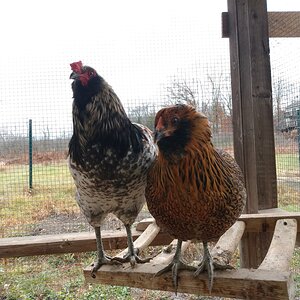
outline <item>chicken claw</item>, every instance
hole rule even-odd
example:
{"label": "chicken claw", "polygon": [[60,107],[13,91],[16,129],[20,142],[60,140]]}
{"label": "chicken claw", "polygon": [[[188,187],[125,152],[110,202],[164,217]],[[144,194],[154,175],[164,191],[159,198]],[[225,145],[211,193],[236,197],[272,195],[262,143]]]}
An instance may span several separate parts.
{"label": "chicken claw", "polygon": [[185,263],[180,259],[182,242],[183,241],[179,240],[178,241],[175,254],[173,260],[164,268],[156,273],[155,276],[159,276],[169,271],[172,271],[172,279],[173,285],[175,289],[175,294],[177,294],[178,284],[178,271],[180,270],[184,270],[195,271],[196,269],[195,267],[188,265]]}
{"label": "chicken claw", "polygon": [[94,278],[96,277],[95,273],[99,270],[102,265],[120,265],[121,263],[112,259],[112,258],[106,255],[102,256],[104,257],[99,258],[96,262],[91,265],[93,267],[91,272],[91,276]]}
{"label": "chicken claw", "polygon": [[127,234],[128,253],[122,258],[123,257],[115,257],[111,259],[114,261],[116,261],[120,263],[130,262],[131,267],[134,267],[136,263],[146,263],[150,261],[152,257],[143,259],[138,256],[139,250],[140,249],[135,249],[134,246],[132,237],[131,226],[129,225],[125,225],[125,227]]}
{"label": "chicken claw", "polygon": [[221,270],[230,269],[235,269],[230,265],[222,265],[215,262],[213,260],[208,249],[207,242],[203,242],[204,250],[203,258],[197,269],[194,274],[195,278],[197,276],[205,270],[207,270],[208,274],[208,281],[209,279],[208,285],[209,293],[211,293],[212,288],[213,284],[214,270],[217,269]]}
{"label": "chicken claw", "polygon": [[140,249],[134,249],[132,253],[129,250],[127,254],[125,254],[123,258],[121,257],[113,257],[112,260],[121,263],[130,262],[131,267],[134,267],[136,263],[146,263],[150,261],[152,257],[143,259],[138,256],[139,250]]}
{"label": "chicken claw", "polygon": [[113,261],[111,257],[107,256],[104,252],[103,244],[102,242],[101,235],[101,231],[100,226],[94,228],[96,237],[97,251],[97,260],[96,262],[92,264],[93,269],[92,267],[91,275],[94,279],[96,276],[95,274],[102,265],[109,264],[109,265],[116,264],[120,264],[119,262]]}

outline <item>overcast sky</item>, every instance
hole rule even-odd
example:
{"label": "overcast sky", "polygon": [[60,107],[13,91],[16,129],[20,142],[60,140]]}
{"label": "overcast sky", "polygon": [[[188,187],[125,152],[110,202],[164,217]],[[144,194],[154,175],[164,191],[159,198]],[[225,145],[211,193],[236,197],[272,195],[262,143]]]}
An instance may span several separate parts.
{"label": "overcast sky", "polygon": [[[71,128],[71,110],[72,96],[69,77],[71,62],[80,60],[96,69],[113,87],[125,105],[148,101],[161,101],[161,88],[175,73],[179,77],[202,78],[207,75],[204,70],[228,70],[228,39],[221,39],[221,12],[227,10],[227,0],[208,1],[190,0],[153,0],[149,1],[137,0],[78,1],[74,0],[33,1],[35,0],[19,1],[1,1],[0,6],[1,15],[0,22],[1,37],[0,78],[1,83],[0,102],[2,112],[0,122],[0,132],[4,127],[26,126],[26,120],[32,118],[40,127],[47,126],[64,130]],[[300,0],[268,0],[268,11],[291,10],[300,10]]]}

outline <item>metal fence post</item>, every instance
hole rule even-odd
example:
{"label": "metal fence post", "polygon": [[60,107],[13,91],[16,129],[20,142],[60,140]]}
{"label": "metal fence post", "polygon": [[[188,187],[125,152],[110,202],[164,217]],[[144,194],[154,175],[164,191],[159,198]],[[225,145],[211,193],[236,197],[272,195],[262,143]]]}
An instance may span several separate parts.
{"label": "metal fence post", "polygon": [[299,167],[300,165],[300,111],[298,108],[297,111],[297,123],[296,121],[297,127],[297,135],[298,149],[298,153]]}
{"label": "metal fence post", "polygon": [[33,160],[32,159],[32,121],[33,120],[29,119],[29,189],[32,189],[33,185],[32,167]]}

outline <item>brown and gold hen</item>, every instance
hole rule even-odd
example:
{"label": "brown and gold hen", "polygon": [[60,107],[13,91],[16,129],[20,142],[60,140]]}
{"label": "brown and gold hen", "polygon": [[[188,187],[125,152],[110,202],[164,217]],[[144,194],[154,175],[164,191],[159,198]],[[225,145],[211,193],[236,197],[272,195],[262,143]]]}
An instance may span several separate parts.
{"label": "brown and gold hen", "polygon": [[[153,166],[148,174],[148,181],[146,189],[146,198],[149,210],[156,220],[158,225],[178,240],[176,251],[172,262],[165,268],[158,272],[157,276],[167,271],[172,270],[174,287],[177,291],[177,272],[181,269],[195,270],[195,276],[206,269],[208,273],[210,292],[213,284],[213,268],[220,269],[233,268],[228,265],[220,265],[214,262],[208,250],[208,242],[217,239],[236,222],[244,207],[246,199],[243,174],[233,158],[227,153],[214,147],[211,140],[211,131],[207,117],[190,106],[180,104],[162,109],[156,114],[155,123],[154,141],[158,144],[159,154]],[[197,240],[203,242],[204,250],[203,258],[198,268],[187,265],[180,259],[182,240]]]}

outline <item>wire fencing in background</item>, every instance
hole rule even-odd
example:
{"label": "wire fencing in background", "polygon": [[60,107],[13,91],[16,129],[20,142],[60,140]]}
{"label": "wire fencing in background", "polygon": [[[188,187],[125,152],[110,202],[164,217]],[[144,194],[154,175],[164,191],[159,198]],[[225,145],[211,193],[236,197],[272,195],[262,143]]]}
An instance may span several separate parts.
{"label": "wire fencing in background", "polygon": [[[6,42],[9,52],[1,56],[0,123],[0,238],[51,235],[92,230],[81,213],[75,200],[75,189],[68,167],[68,144],[72,134],[72,96],[69,64],[80,60],[94,68],[113,88],[121,100],[130,119],[134,122],[141,123],[153,129],[155,115],[160,108],[180,102],[193,105],[209,117],[215,146],[224,149],[233,155],[232,101],[230,76],[229,41],[221,38],[221,12],[226,10],[226,0],[218,3],[222,8],[208,2],[199,10],[200,1],[162,1],[158,3],[144,1],[148,9],[135,5],[137,11],[131,19],[119,9],[111,8],[118,17],[92,16],[97,12],[89,8],[89,15],[84,15],[89,26],[82,32],[76,25],[70,33],[70,23],[63,20],[62,24],[67,24],[67,28],[61,28],[62,37],[58,38],[45,34],[47,40],[39,41],[38,37],[34,36],[38,43],[29,47],[29,43],[20,44],[17,53],[13,43]],[[300,60],[300,39],[273,39],[269,40],[272,73],[274,126],[279,207],[291,211],[300,211],[300,68],[297,64]],[[0,296],[15,292],[14,297],[6,299],[78,299],[70,293],[83,293],[84,280],[81,269],[92,261],[89,253],[73,254],[49,255],[4,259],[0,259]],[[124,227],[117,219],[109,216],[102,229],[119,229]],[[39,7],[36,17],[43,18],[53,27],[52,14],[50,22]],[[100,291],[93,295],[81,299],[99,299]],[[60,14],[64,5],[61,1],[54,12]],[[147,217],[147,211],[142,211],[137,220]],[[105,1],[100,6],[113,5],[114,1]],[[111,295],[107,299],[126,299]],[[120,6],[127,6],[127,2],[118,1]],[[42,4],[50,10],[48,1]],[[86,285],[87,294],[93,289]],[[93,30],[94,19],[98,29]],[[18,31],[26,27],[25,21]],[[103,20],[108,20],[109,24],[102,24]],[[12,35],[18,41],[16,31]],[[69,6],[65,14],[70,15]]]}
{"label": "wire fencing in background", "polygon": [[278,199],[280,207],[290,211],[300,211],[300,157],[299,155],[300,143],[300,69],[296,62],[300,60],[300,52],[299,39],[291,38],[275,38],[270,40],[271,61],[272,75],[273,109],[274,126],[276,159],[277,173]]}
{"label": "wire fencing in background", "polygon": [[[161,107],[181,102],[192,104],[208,116],[210,121],[215,145],[224,149],[233,154],[231,89],[230,82],[229,47],[227,39],[222,39],[219,26],[208,28],[202,24],[198,17],[182,18],[182,14],[175,13],[167,28],[144,28],[144,32],[127,35],[121,44],[111,40],[107,41],[100,40],[95,42],[94,46],[85,51],[80,48],[69,55],[59,52],[53,56],[47,57],[25,54],[10,61],[10,73],[1,79],[3,83],[0,93],[0,101],[3,101],[0,126],[0,237],[6,237],[82,231],[91,229],[80,213],[74,198],[74,187],[68,168],[67,159],[68,143],[72,133],[72,98],[69,63],[79,59],[95,68],[112,86],[122,101],[130,119],[135,122],[142,123],[152,129],[155,114]],[[270,39],[273,91],[274,121],[279,200],[280,207],[294,211],[300,211],[299,196],[300,187],[299,164],[299,129],[300,121],[297,114],[300,109],[299,88],[299,67],[291,62],[300,61],[300,43],[298,39]],[[29,119],[32,119],[32,166],[30,166],[29,143]],[[22,84],[16,85],[9,75],[24,72]],[[217,15],[215,24],[220,24],[220,15]]]}

